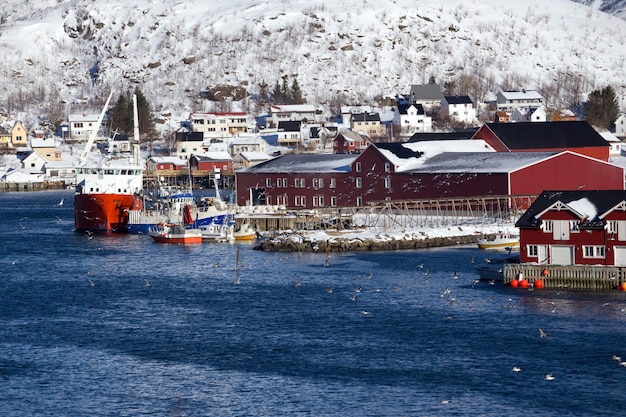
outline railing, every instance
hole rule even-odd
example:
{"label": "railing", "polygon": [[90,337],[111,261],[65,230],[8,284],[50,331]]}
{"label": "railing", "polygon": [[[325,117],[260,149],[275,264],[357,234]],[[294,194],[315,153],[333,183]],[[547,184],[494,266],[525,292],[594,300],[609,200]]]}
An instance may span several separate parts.
{"label": "railing", "polygon": [[544,288],[564,288],[584,290],[615,290],[622,283],[626,281],[626,268],[617,266],[567,265],[512,264],[507,264],[504,268],[504,284],[510,284],[513,279],[525,279],[529,284],[534,285],[537,280],[541,280]]}

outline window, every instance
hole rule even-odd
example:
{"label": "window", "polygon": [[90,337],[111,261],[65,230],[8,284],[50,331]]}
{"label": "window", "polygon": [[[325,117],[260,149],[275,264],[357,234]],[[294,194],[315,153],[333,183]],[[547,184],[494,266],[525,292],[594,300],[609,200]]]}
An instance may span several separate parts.
{"label": "window", "polygon": [[331,196],[330,203],[331,206],[334,207],[337,205],[337,201],[336,196]]}
{"label": "window", "polygon": [[314,190],[315,189],[319,188],[318,187],[318,180],[317,178],[313,178],[312,182]]}
{"label": "window", "polygon": [[300,186],[301,188],[305,188],[306,186],[305,178],[300,178]]}
{"label": "window", "polygon": [[271,178],[266,178],[266,185],[267,187],[271,187],[272,183]]}
{"label": "window", "polygon": [[603,246],[583,246],[584,256],[582,257],[587,258],[604,258],[605,256],[605,247]]}
{"label": "window", "polygon": [[607,221],[607,232],[610,233],[617,233],[617,229],[618,229],[617,225],[617,221],[613,220],[609,221]]}
{"label": "window", "polygon": [[332,188],[336,188],[336,180],[335,178],[331,178],[330,180],[330,184],[329,187]]}
{"label": "window", "polygon": [[553,230],[553,224],[552,220],[543,220],[542,223],[544,232],[549,233],[551,233]]}
{"label": "window", "polygon": [[579,223],[577,220],[573,220],[571,221],[570,222],[570,231],[576,233],[580,232]]}
{"label": "window", "polygon": [[294,181],[294,186],[295,188],[299,188],[300,186],[300,180],[299,178],[295,178]]}
{"label": "window", "polygon": [[384,165],[385,172],[391,172],[391,166],[390,162],[385,162],[385,167]]}
{"label": "window", "polygon": [[362,178],[359,177],[355,179],[355,187],[358,188],[362,188]]}
{"label": "window", "polygon": [[362,206],[362,198],[361,196],[357,196],[356,199],[356,205],[358,206]]}
{"label": "window", "polygon": [[538,257],[538,245],[528,245],[527,248],[527,253],[528,257]]}
{"label": "window", "polygon": [[361,162],[356,162],[355,165],[355,172],[361,172]]}
{"label": "window", "polygon": [[286,188],[288,187],[288,183],[287,178],[283,178],[282,180],[283,184],[283,187]]}
{"label": "window", "polygon": [[316,207],[318,206],[318,200],[319,202],[318,196],[313,196],[312,203],[313,206]]}
{"label": "window", "polygon": [[319,204],[320,207],[324,207],[324,196],[322,195],[320,195],[318,200]]}
{"label": "window", "polygon": [[389,177],[385,177],[384,180],[384,187],[388,189],[392,188],[391,187],[391,178]]}

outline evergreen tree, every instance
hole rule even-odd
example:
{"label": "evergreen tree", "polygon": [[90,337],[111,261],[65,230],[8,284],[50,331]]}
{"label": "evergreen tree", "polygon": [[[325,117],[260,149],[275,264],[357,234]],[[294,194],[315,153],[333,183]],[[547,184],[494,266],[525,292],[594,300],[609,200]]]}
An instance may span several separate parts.
{"label": "evergreen tree", "polygon": [[283,99],[284,94],[282,92],[280,84],[278,80],[277,80],[274,87],[273,92],[273,103],[278,104],[284,104]]}
{"label": "evergreen tree", "polygon": [[287,104],[292,104],[292,100],[289,93],[290,93],[287,79],[287,75],[282,76],[281,94],[282,92],[282,103]]}
{"label": "evergreen tree", "polygon": [[264,80],[263,79],[259,85],[259,87],[258,100],[259,104],[263,105],[267,103],[269,94],[268,89],[269,86],[266,84]]}
{"label": "evergreen tree", "polygon": [[[125,94],[121,94],[116,104],[108,110],[111,131],[114,132],[132,137],[134,133],[133,99],[131,92]],[[142,143],[151,142],[157,138],[155,124],[152,107],[147,100],[139,88],[137,88],[134,93],[137,97],[138,120],[140,133],[140,139]]]}
{"label": "evergreen tree", "polygon": [[303,99],[302,92],[300,88],[296,77],[295,76],[292,82],[290,95],[292,103],[295,104],[304,104],[305,100]]}
{"label": "evergreen tree", "polygon": [[618,101],[614,91],[610,85],[601,90],[596,90],[591,93],[590,94],[584,108],[584,116],[588,123],[600,128],[608,129],[612,127],[620,112]]}

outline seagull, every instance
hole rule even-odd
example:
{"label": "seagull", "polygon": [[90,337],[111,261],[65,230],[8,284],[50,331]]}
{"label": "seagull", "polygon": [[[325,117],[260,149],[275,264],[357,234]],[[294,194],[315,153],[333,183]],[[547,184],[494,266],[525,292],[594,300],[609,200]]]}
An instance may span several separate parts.
{"label": "seagull", "polygon": [[357,293],[355,292],[351,297],[351,301],[355,301],[356,297],[357,297]]}
{"label": "seagull", "polygon": [[217,269],[219,266],[219,262],[217,262],[213,264],[213,269]]}
{"label": "seagull", "polygon": [[452,278],[457,279],[457,272],[455,271],[452,276]]}
{"label": "seagull", "polygon": [[626,367],[626,361],[621,361],[620,363],[619,361],[619,366]]}
{"label": "seagull", "polygon": [[621,357],[616,355],[614,355],[613,354],[612,359],[617,361],[619,362],[621,361]]}
{"label": "seagull", "polygon": [[512,369],[512,371],[518,373],[516,372],[521,372],[521,368],[517,367],[519,366],[514,366]]}
{"label": "seagull", "polygon": [[62,197],[61,199],[56,205],[56,207],[62,207],[64,203],[64,199]]}
{"label": "seagull", "polygon": [[359,286],[355,288],[355,292],[357,293],[361,292],[361,286]]}
{"label": "seagull", "polygon": [[326,288],[326,292],[330,294],[331,293],[333,292],[333,286],[330,286]]}
{"label": "seagull", "polygon": [[360,313],[364,315],[368,315],[371,314],[367,311],[361,311]]}
{"label": "seagull", "polygon": [[294,286],[296,289],[297,287],[298,289],[299,285],[300,287],[303,281],[303,279],[299,279]]}
{"label": "seagull", "polygon": [[330,265],[328,259],[326,259],[324,265],[324,267],[329,267]]}
{"label": "seagull", "polygon": [[540,337],[547,337],[547,333],[541,328],[538,328],[540,335]]}
{"label": "seagull", "polygon": [[88,280],[90,284],[92,287],[96,285],[95,284],[94,281],[88,278]]}
{"label": "seagull", "polygon": [[480,279],[476,279],[474,281],[473,279],[472,285],[472,289],[476,284],[480,283]]}
{"label": "seagull", "polygon": [[150,281],[148,280],[150,279],[146,279],[145,283],[145,287],[150,287],[151,285]]}
{"label": "seagull", "polygon": [[544,378],[545,380],[549,381],[554,380],[554,376],[551,374],[546,374]]}

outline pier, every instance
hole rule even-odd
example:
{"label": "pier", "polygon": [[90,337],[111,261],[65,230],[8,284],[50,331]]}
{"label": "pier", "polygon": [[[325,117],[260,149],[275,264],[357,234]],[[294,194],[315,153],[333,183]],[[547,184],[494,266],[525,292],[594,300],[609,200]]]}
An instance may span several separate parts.
{"label": "pier", "polygon": [[528,264],[507,264],[504,268],[504,285],[510,285],[512,280],[521,278],[527,280],[528,284],[537,287],[536,281],[541,280],[543,288],[558,289],[569,289],[584,290],[607,291],[618,289],[622,283],[626,282],[626,267],[597,265],[550,265]]}

